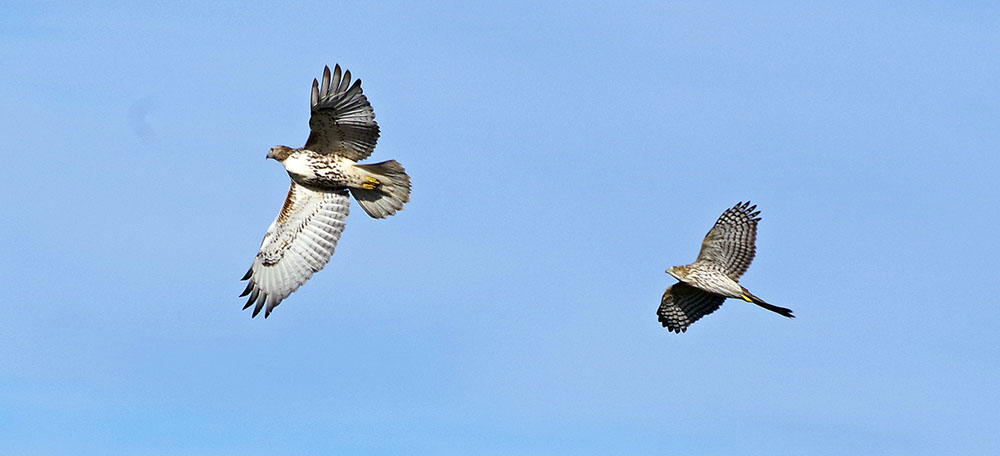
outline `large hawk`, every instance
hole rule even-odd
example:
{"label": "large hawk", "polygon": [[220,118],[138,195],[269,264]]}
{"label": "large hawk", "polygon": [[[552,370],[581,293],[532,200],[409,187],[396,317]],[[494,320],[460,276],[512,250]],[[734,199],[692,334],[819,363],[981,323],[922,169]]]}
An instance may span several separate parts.
{"label": "large hawk", "polygon": [[329,67],[325,67],[321,82],[314,79],[311,91],[310,135],[303,148],[273,147],[266,156],[282,164],[291,178],[291,185],[281,210],[268,229],[251,267],[242,280],[250,281],[240,297],[250,295],[244,309],[254,306],[253,318],[264,308],[266,318],[279,303],[325,266],[333,254],[349,211],[349,192],[370,217],[383,218],[393,214],[409,201],[410,186],[409,177],[402,166],[394,160],[371,164],[357,164],[372,153],[379,135],[379,130],[372,107],[363,93],[360,79],[351,84],[351,75],[336,65],[332,74]]}
{"label": "large hawk", "polygon": [[739,298],[790,318],[794,318],[791,309],[771,305],[755,296],[736,282],[747,269],[755,256],[755,242],[759,211],[755,212],[756,206],[740,202],[723,213],[705,237],[697,260],[689,265],[672,267],[665,271],[681,282],[667,288],[663,295],[657,313],[659,320],[663,326],[676,333],[684,332],[692,323],[718,309],[727,298]]}

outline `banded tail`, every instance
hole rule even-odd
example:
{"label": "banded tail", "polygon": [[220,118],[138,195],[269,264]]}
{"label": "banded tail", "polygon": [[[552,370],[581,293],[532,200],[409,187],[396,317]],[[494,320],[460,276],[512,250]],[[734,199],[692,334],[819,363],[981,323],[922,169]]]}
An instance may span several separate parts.
{"label": "banded tail", "polygon": [[350,188],[352,195],[366,213],[374,218],[384,218],[403,208],[404,203],[409,202],[410,186],[409,177],[402,166],[395,159],[383,162],[363,165],[359,164],[353,165],[359,169],[367,182],[360,188]]}
{"label": "banded tail", "polygon": [[741,287],[743,293],[741,297],[746,301],[753,303],[763,308],[779,314],[789,318],[794,318],[793,311],[790,309],[772,305],[755,296],[742,286]]}

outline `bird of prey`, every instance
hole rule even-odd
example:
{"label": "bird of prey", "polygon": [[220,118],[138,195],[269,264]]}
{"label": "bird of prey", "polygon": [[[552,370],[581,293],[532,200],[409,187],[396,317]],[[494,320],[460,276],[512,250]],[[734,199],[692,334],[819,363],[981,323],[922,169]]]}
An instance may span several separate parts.
{"label": "bird of prey", "polygon": [[348,194],[352,195],[366,213],[374,218],[383,218],[393,214],[409,201],[410,181],[403,167],[394,160],[370,164],[357,164],[372,153],[380,133],[372,107],[362,91],[360,78],[351,84],[351,74],[336,65],[332,73],[326,66],[321,81],[313,80],[311,91],[310,135],[302,148],[279,146],[271,148],[267,157],[282,164],[292,181],[286,199],[276,218],[269,227],[251,267],[242,280],[250,281],[240,297],[250,295],[244,309],[254,306],[253,318],[264,308],[266,318],[279,303],[325,266],[333,254],[344,227],[350,204]]}
{"label": "bird of prey", "polygon": [[759,211],[748,202],[741,202],[725,211],[705,237],[698,258],[694,263],[683,266],[674,266],[665,271],[681,282],[668,287],[664,293],[657,314],[662,325],[675,333],[683,332],[698,319],[717,310],[727,298],[738,298],[793,319],[792,310],[769,304],[752,294],[737,282],[741,275],[747,270],[755,255],[755,242]]}

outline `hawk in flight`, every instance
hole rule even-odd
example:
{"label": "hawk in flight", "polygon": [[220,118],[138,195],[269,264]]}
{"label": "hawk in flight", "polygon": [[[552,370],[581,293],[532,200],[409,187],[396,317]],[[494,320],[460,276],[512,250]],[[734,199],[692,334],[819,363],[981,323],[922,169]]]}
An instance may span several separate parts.
{"label": "hawk in flight", "polygon": [[250,281],[240,297],[250,295],[244,309],[254,306],[252,317],[257,316],[263,308],[265,319],[279,303],[325,266],[333,254],[344,227],[349,210],[349,194],[353,195],[363,210],[373,218],[383,218],[393,214],[409,201],[410,187],[409,177],[402,166],[394,160],[370,164],[357,164],[372,153],[380,133],[372,107],[363,93],[360,79],[351,83],[351,74],[336,65],[332,73],[326,66],[321,82],[314,79],[311,91],[310,134],[303,148],[273,147],[266,156],[283,164],[291,180],[289,192],[276,218],[269,227],[250,269],[242,279]]}
{"label": "hawk in flight", "polygon": [[755,237],[759,211],[755,211],[756,206],[741,202],[724,212],[703,240],[699,256],[694,263],[683,266],[674,266],[665,271],[681,282],[668,287],[664,293],[657,314],[662,325],[675,333],[683,332],[698,319],[717,310],[727,298],[738,298],[793,319],[792,310],[768,304],[737,283],[741,275],[747,270],[755,255]]}

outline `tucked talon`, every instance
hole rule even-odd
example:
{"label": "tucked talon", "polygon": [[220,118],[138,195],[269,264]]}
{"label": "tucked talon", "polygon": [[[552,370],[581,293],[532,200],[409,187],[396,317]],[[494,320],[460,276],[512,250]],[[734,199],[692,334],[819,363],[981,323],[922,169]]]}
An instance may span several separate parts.
{"label": "tucked talon", "polygon": [[372,190],[381,185],[381,183],[378,179],[368,176],[364,176],[365,182],[361,184],[361,189]]}

